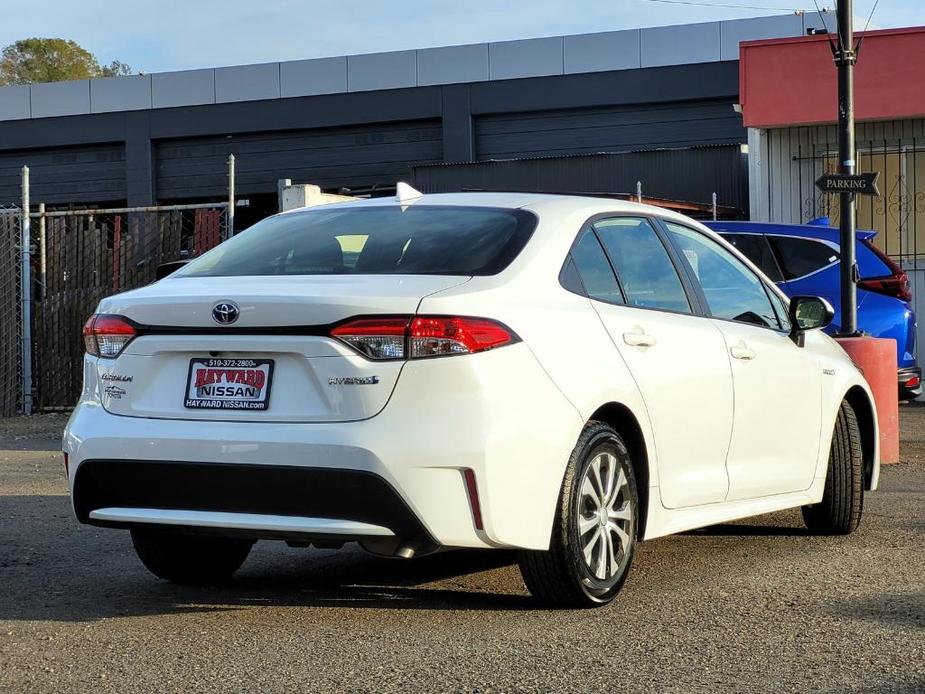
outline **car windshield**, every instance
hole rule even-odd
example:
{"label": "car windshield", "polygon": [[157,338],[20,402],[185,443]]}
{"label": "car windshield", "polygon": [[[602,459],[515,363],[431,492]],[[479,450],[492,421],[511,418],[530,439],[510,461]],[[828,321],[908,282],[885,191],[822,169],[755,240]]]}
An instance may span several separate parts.
{"label": "car windshield", "polygon": [[268,218],[188,264],[175,277],[350,274],[365,275],[392,274],[493,275],[506,268],[527,243],[537,223],[536,216],[524,210],[471,207],[390,205],[370,207],[356,206],[320,209]]}

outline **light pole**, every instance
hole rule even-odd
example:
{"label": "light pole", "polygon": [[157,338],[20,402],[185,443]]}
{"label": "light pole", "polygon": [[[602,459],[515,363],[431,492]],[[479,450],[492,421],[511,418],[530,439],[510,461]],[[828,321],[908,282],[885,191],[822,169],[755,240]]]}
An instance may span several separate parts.
{"label": "light pole", "polygon": [[[837,7],[838,40],[835,49],[835,61],[838,77],[838,117],[839,173],[846,175],[854,175],[856,170],[855,124],[854,117],[854,68],[857,58],[854,44],[853,21],[853,0],[838,0]],[[840,195],[840,247],[841,251],[840,274],[841,324],[839,334],[845,336],[858,335],[856,282],[857,278],[856,255],[856,244],[855,193],[845,192]]]}

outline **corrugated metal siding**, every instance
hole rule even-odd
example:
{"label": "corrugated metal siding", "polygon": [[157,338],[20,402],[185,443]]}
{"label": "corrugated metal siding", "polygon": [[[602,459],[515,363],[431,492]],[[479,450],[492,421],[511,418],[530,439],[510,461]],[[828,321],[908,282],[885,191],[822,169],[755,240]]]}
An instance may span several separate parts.
{"label": "corrugated metal siding", "polygon": [[584,155],[414,167],[412,183],[423,192],[449,192],[465,190],[578,193],[634,193],[637,180],[642,183],[643,195],[710,204],[713,192],[717,193],[719,205],[733,207],[747,215],[748,205],[747,156],[740,145],[608,154]]}
{"label": "corrugated metal siding", "polygon": [[21,169],[24,164],[30,166],[31,198],[33,204],[41,202],[52,204],[75,203],[107,203],[123,201],[126,197],[126,181],[125,148],[121,144],[6,152],[0,153],[0,205],[18,201],[21,197]]}
{"label": "corrugated metal siding", "polygon": [[232,153],[236,156],[236,189],[239,194],[276,192],[277,179],[285,178],[317,184],[325,188],[364,187],[379,184],[392,184],[408,176],[412,165],[423,162],[440,161],[442,154],[442,133],[439,121],[414,121],[355,127],[238,135],[231,137],[210,137],[163,141],[156,143],[156,195],[159,200],[225,195],[227,180],[227,156]]}
{"label": "corrugated metal siding", "polygon": [[479,160],[506,158],[679,147],[708,144],[746,143],[746,135],[741,116],[734,111],[732,101],[721,100],[646,106],[597,108],[482,116],[475,121],[476,152]]}

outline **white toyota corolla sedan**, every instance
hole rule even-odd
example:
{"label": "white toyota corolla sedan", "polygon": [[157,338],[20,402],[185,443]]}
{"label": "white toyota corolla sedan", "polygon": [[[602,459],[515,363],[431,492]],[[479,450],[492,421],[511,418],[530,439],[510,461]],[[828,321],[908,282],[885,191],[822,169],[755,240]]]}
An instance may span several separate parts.
{"label": "white toyota corolla sedan", "polygon": [[850,533],[860,522],[864,492],[877,486],[879,467],[877,424],[868,384],[844,351],[818,329],[831,320],[831,306],[813,296],[788,300],[741,254],[696,221],[664,210],[615,200],[528,194],[417,194],[400,184],[398,197],[324,206],[270,217],[153,285],[107,298],[85,325],[84,391],[65,432],[64,449],[74,510],[81,523],[129,529],[139,558],[159,578],[202,584],[229,578],[259,538],[332,548],[353,540],[374,554],[406,558],[448,548],[516,548],[528,590],[546,604],[578,606],[608,603],[625,581],[638,541],[782,509],[801,507],[808,528],[824,534]]}

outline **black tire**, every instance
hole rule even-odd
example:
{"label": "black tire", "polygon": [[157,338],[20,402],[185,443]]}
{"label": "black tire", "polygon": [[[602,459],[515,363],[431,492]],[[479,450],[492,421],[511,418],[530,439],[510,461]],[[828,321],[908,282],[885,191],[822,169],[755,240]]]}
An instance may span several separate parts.
{"label": "black tire", "polygon": [[854,410],[848,402],[843,401],[837,416],[831,445],[823,497],[820,503],[802,507],[803,520],[808,529],[815,533],[827,535],[846,535],[854,531],[860,523],[863,507],[864,480],[863,475],[864,469],[860,431]]}
{"label": "black tire", "polygon": [[[639,509],[636,481],[629,453],[619,434],[611,426],[591,420],[585,427],[569,459],[560,494],[551,536],[550,549],[546,551],[522,550],[519,554],[519,563],[523,579],[529,591],[539,603],[554,607],[594,607],[609,603],[618,593],[627,577],[635,550]],[[624,502],[629,502],[630,518],[623,527],[628,537],[628,546],[621,550],[617,571],[603,580],[597,578],[586,562],[578,526],[583,500],[581,485],[590,466],[601,453],[611,453],[625,476],[625,485],[619,493]],[[603,551],[603,540],[599,550]]]}
{"label": "black tire", "polygon": [[228,581],[246,559],[254,542],[248,540],[177,533],[169,531],[146,529],[132,529],[131,534],[135,551],[146,568],[157,577],[180,584],[195,585],[208,585]]}

